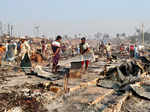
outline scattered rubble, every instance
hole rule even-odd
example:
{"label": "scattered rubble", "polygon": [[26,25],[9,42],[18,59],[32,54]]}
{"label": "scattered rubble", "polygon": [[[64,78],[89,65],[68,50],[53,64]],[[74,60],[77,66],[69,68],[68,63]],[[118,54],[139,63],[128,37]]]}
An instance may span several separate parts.
{"label": "scattered rubble", "polygon": [[[28,74],[26,74],[18,67],[11,65],[5,65],[0,68],[0,100],[0,112],[99,112],[124,112],[133,111],[137,112],[146,111],[148,112],[150,109],[148,105],[150,104],[149,100],[150,98],[149,94],[150,90],[149,86],[150,84],[149,80],[150,80],[149,74],[150,72],[150,61],[145,57],[141,57],[138,59],[120,59],[120,57],[114,55],[111,63],[108,64],[105,59],[96,56],[96,60],[91,63],[89,68],[87,72],[80,71],[81,65],[81,61],[77,60],[78,56],[73,58],[67,57],[60,62],[59,72],[56,74],[50,73],[51,66],[49,63],[45,63],[45,65],[39,64],[38,63],[42,62],[42,56],[37,59],[33,55],[34,66],[30,69]],[[68,60],[65,59],[68,58]]]}

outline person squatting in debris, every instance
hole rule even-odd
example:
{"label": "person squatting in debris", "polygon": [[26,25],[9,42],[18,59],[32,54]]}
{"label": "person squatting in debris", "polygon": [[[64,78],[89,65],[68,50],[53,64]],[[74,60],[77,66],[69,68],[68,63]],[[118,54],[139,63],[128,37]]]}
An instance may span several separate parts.
{"label": "person squatting in debris", "polygon": [[53,41],[51,45],[53,52],[53,59],[52,60],[53,64],[52,68],[52,72],[55,73],[57,72],[57,66],[59,61],[60,55],[61,43],[62,37],[61,36],[57,36],[55,41]]}
{"label": "person squatting in debris", "polygon": [[89,63],[90,58],[89,60],[90,57],[89,54],[88,55],[90,48],[89,50],[89,45],[86,41],[86,38],[82,37],[84,38],[81,38],[81,42],[79,46],[80,46],[81,62],[81,68],[83,71],[84,67],[84,62],[85,64],[85,71],[87,71]]}
{"label": "person squatting in debris", "polygon": [[106,52],[107,58],[107,62],[111,62],[111,57],[112,51],[112,47],[110,43],[109,42],[106,46]]}

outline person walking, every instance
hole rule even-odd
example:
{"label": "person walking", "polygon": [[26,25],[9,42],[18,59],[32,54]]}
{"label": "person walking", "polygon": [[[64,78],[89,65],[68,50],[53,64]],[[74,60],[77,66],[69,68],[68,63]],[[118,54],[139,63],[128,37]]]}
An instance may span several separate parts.
{"label": "person walking", "polygon": [[107,62],[111,62],[112,49],[112,47],[110,43],[109,42],[106,46],[106,50],[107,58]]}
{"label": "person walking", "polygon": [[89,45],[86,41],[86,38],[82,37],[84,38],[81,38],[81,42],[79,46],[80,46],[81,62],[81,68],[83,71],[84,67],[84,62],[85,64],[85,71],[87,71],[89,63],[89,58],[90,58],[88,54],[90,49],[89,50]]}
{"label": "person walking", "polygon": [[62,37],[61,36],[57,36],[55,41],[53,41],[51,45],[53,53],[53,57],[52,61],[53,63],[52,68],[52,72],[55,73],[57,72],[57,67],[59,60],[60,56],[61,44]]}
{"label": "person walking", "polygon": [[130,45],[130,50],[129,48],[130,52],[130,58],[133,58],[134,56],[134,52],[135,48],[134,50],[134,45]]}
{"label": "person walking", "polygon": [[16,46],[10,41],[12,40],[8,40],[8,43],[6,45],[6,58],[5,56],[6,61],[10,62],[14,61],[15,57],[15,51],[14,53],[15,49]]}
{"label": "person walking", "polygon": [[135,46],[134,51],[134,57],[137,58],[138,58],[139,54],[138,48],[136,44]]}
{"label": "person walking", "polygon": [[21,50],[19,56],[21,59],[20,67],[22,67],[23,71],[25,71],[29,69],[31,66],[32,68],[32,64],[30,58],[30,54],[31,48],[26,39],[22,39],[21,42]]}

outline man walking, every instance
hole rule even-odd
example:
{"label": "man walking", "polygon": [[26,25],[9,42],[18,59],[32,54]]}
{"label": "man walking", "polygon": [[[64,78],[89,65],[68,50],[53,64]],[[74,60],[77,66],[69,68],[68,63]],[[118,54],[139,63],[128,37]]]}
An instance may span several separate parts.
{"label": "man walking", "polygon": [[109,62],[110,64],[111,60],[112,50],[111,44],[109,42],[106,46],[106,50],[107,58],[107,62]]}
{"label": "man walking", "polygon": [[53,55],[53,61],[52,59],[53,64],[52,68],[52,72],[55,73],[57,72],[57,67],[59,60],[60,56],[61,42],[62,37],[61,36],[57,36],[55,41],[52,42],[51,47],[52,45]]}
{"label": "man walking", "polygon": [[90,58],[88,54],[89,50],[89,45],[86,41],[86,38],[82,37],[84,38],[81,38],[80,48],[80,52],[82,59],[81,58],[82,62],[81,61],[82,71],[84,67],[84,62],[85,64],[85,71],[88,69],[89,59]]}

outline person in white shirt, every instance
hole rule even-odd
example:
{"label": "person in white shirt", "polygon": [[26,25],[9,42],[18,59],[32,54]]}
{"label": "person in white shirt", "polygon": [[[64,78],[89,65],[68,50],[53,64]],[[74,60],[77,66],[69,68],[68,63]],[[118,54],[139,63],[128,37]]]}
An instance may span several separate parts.
{"label": "person in white shirt", "polygon": [[107,61],[111,61],[111,58],[112,48],[110,43],[109,42],[106,46],[106,51],[107,57]]}
{"label": "person in white shirt", "polygon": [[89,62],[89,58],[90,58],[88,54],[88,53],[90,49],[89,50],[89,45],[86,41],[86,38],[82,37],[84,38],[81,38],[80,49],[80,53],[82,57],[82,63],[81,61],[82,71],[84,67],[84,62],[85,64],[85,72],[88,68]]}
{"label": "person in white shirt", "polygon": [[57,67],[59,60],[60,56],[61,42],[62,37],[61,36],[57,36],[55,41],[53,41],[51,45],[53,53],[53,58],[52,62],[53,62],[52,72],[55,73],[57,72]]}

